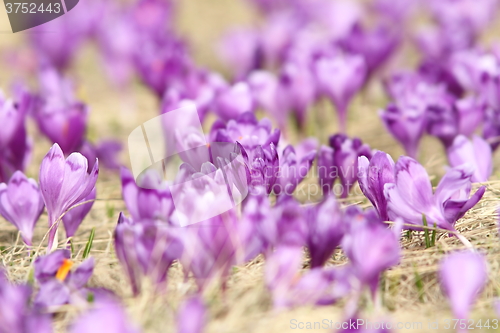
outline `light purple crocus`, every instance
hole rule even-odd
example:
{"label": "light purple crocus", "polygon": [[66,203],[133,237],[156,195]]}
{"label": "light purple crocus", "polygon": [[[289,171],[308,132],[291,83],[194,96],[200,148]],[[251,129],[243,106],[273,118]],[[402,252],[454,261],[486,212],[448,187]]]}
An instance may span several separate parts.
{"label": "light purple crocus", "polygon": [[205,324],[207,320],[207,310],[202,298],[199,296],[193,296],[183,301],[179,308],[177,316],[177,333],[202,333],[204,329]]}
{"label": "light purple crocus", "polygon": [[296,118],[298,124],[300,128],[304,128],[309,107],[314,103],[317,93],[317,84],[314,75],[309,67],[309,63],[302,61],[287,61],[283,66],[279,76],[278,103],[287,110],[292,111]]}
{"label": "light purple crocus", "polygon": [[66,239],[74,236],[78,228],[85,218],[90,211],[93,205],[96,198],[96,191],[95,186],[90,193],[80,202],[76,203],[75,206],[67,211],[64,215],[62,219],[64,226],[66,234]]}
{"label": "light purple crocus", "polygon": [[0,123],[5,125],[0,136],[0,182],[7,182],[14,172],[18,170],[25,170],[31,156],[31,148],[32,144],[27,135],[25,124],[25,120],[28,110],[30,101],[24,101],[32,98],[27,94],[22,94],[19,102],[15,103],[10,100],[5,99],[2,92],[0,90]]}
{"label": "light purple crocus", "polygon": [[368,198],[375,208],[383,221],[388,221],[389,217],[387,211],[387,201],[384,194],[384,185],[387,183],[394,183],[395,179],[394,172],[394,162],[391,156],[381,151],[376,151],[370,161],[365,155],[358,158],[359,177],[358,181],[360,188],[364,195]]}
{"label": "light purple crocus", "polygon": [[492,173],[493,168],[492,159],[492,150],[489,144],[485,140],[478,136],[474,135],[471,141],[464,136],[460,135],[455,138],[452,146],[447,149],[448,159],[452,167],[456,167],[465,163],[471,163],[474,167],[474,172],[471,178],[471,182],[487,182]]}
{"label": "light purple crocus", "polygon": [[276,182],[273,188],[274,193],[278,195],[282,194],[287,195],[292,195],[296,187],[307,175],[311,167],[316,156],[316,150],[311,150],[305,155],[301,156],[297,154],[293,146],[289,145],[283,150],[281,157],[279,159],[279,171]]}
{"label": "light purple crocus", "polygon": [[229,31],[223,38],[218,48],[219,54],[224,61],[233,72],[235,77],[238,79],[245,77],[251,70],[261,67],[262,57],[259,45],[260,42],[256,29],[240,28]]}
{"label": "light purple crocus", "polygon": [[164,290],[167,276],[167,272],[173,261],[180,258],[183,250],[183,245],[179,238],[163,223],[154,223],[148,220],[134,220],[126,218],[120,213],[118,223],[114,234],[116,255],[128,275],[132,288],[133,294],[138,295],[141,290],[141,282],[144,277],[148,277],[155,285],[160,290]]}
{"label": "light purple crocus", "polygon": [[53,332],[51,319],[50,315],[42,313],[29,305],[32,294],[32,290],[30,286],[25,284],[10,284],[2,269],[0,280],[0,321],[1,331],[7,333],[29,333],[34,332],[45,333],[49,333]]}
{"label": "light purple crocus", "polygon": [[7,184],[3,183],[0,184],[0,213],[4,218],[15,226],[21,233],[22,239],[28,246],[32,246],[32,239],[34,227],[43,211],[44,203],[38,185],[34,179],[28,178],[20,171],[16,171]]}
{"label": "light purple crocus", "polygon": [[417,159],[420,140],[425,130],[427,122],[426,111],[427,109],[417,105],[398,106],[391,103],[386,109],[379,112],[379,114],[386,128],[403,146],[408,156],[415,158]]}
{"label": "light purple crocus", "polygon": [[314,65],[315,74],[319,90],[329,98],[336,107],[339,119],[340,128],[340,132],[345,133],[346,131],[347,113],[350,102],[354,96],[364,84],[367,74],[367,69],[365,61],[360,55],[337,54],[319,58]]}
{"label": "light purple crocus", "polygon": [[95,186],[98,175],[98,164],[97,160],[90,173],[87,173],[88,163],[87,159],[79,153],[73,153],[65,159],[64,154],[56,142],[50,149],[41,164],[39,177],[41,193],[48,213],[50,230],[49,233],[49,249],[51,250],[57,246],[57,231],[62,214],[89,195]]}
{"label": "light purple crocus", "polygon": [[174,205],[171,193],[166,183],[162,181],[160,177],[154,170],[146,172],[140,180],[140,184],[145,187],[138,186],[131,172],[122,166],[121,171],[122,195],[126,206],[133,219],[138,221],[142,221],[146,220],[167,222],[174,209]]}
{"label": "light purple crocus", "polygon": [[[179,230],[179,234],[182,240],[183,250],[180,261],[186,273],[191,272],[200,291],[204,289],[215,281],[224,287],[227,281],[230,267],[235,263],[235,253],[237,244],[233,237],[236,231],[237,218],[234,210],[230,210],[221,214],[200,222],[188,226]],[[198,203],[203,201],[195,201]]]}
{"label": "light purple crocus", "polygon": [[[70,259],[71,255],[69,250],[58,250],[48,254],[37,258],[34,263],[34,276],[40,288],[34,300],[35,306],[42,308],[65,305],[69,303],[78,304],[86,303],[89,292],[93,294],[93,290],[85,287],[93,273],[94,267],[94,258],[89,258],[82,262],[76,269],[72,270],[73,263]],[[105,292],[95,296],[102,295],[105,299],[107,295]]]}
{"label": "light purple crocus", "polygon": [[215,112],[222,120],[227,121],[231,119],[237,119],[242,114],[248,112],[253,112],[255,108],[254,100],[249,85],[245,82],[239,82],[234,85],[219,93],[214,102],[214,106]]}
{"label": "light purple crocus", "polygon": [[319,181],[324,193],[325,194],[333,189],[335,191],[334,181],[339,177],[341,190],[338,194],[343,198],[347,197],[351,188],[358,179],[358,156],[365,156],[371,159],[371,151],[368,145],[362,143],[362,141],[358,138],[349,139],[345,134],[337,134],[330,137],[330,147],[321,146],[318,157],[318,169]]}
{"label": "light purple crocus", "polygon": [[487,265],[486,258],[482,254],[468,250],[457,252],[450,254],[441,261],[439,267],[439,277],[442,288],[450,303],[453,313],[454,318],[466,321],[469,317],[470,310],[476,299],[488,280]]}
{"label": "light purple crocus", "polygon": [[94,307],[90,310],[78,318],[71,326],[69,332],[74,333],[139,333],[140,331],[136,326],[129,321],[129,317],[124,309],[117,301],[103,301],[95,302]]}
{"label": "light purple crocus", "polygon": [[306,214],[306,222],[308,226],[307,244],[311,258],[311,268],[323,266],[333,253],[335,249],[340,243],[347,227],[346,221],[334,194],[328,194],[321,203],[308,208]]}
{"label": "light purple crocus", "polygon": [[342,241],[342,248],[353,265],[354,273],[360,281],[360,282],[368,287],[374,298],[377,291],[380,275],[383,271],[399,263],[401,254],[401,248],[399,240],[401,235],[401,220],[396,220],[397,222],[393,229],[389,229],[378,216],[376,212],[372,210],[363,213],[358,207],[352,206],[345,214],[351,221],[349,229]]}
{"label": "light purple crocus", "polygon": [[272,73],[264,70],[258,70],[250,73],[247,81],[251,89],[254,100],[257,106],[268,112],[277,122],[281,130],[285,129],[287,124],[288,119],[287,118],[288,114],[284,112],[286,101],[282,100],[285,98],[280,98],[281,91],[279,79]]}
{"label": "light purple crocus", "polygon": [[392,220],[402,218],[406,224],[415,225],[416,229],[423,224],[423,216],[425,216],[429,226],[435,225],[439,228],[454,231],[454,223],[470,209],[478,203],[486,190],[485,186],[480,187],[473,195],[469,197],[471,189],[471,180],[474,170],[470,164],[465,164],[449,169],[438,185],[434,193],[427,173],[423,166],[410,157],[402,156],[395,165],[395,178],[394,183],[386,183],[384,187],[384,194],[387,200],[388,217]]}

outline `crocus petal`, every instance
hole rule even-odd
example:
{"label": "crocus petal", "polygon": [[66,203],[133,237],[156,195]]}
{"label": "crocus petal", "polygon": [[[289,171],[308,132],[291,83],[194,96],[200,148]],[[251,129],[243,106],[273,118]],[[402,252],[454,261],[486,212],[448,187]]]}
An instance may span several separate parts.
{"label": "crocus petal", "polygon": [[194,296],[186,300],[181,304],[177,317],[177,333],[202,333],[207,318],[206,309],[202,299],[198,296]]}
{"label": "crocus petal", "polygon": [[487,281],[487,264],[484,256],[478,253],[467,251],[462,251],[451,254],[442,260],[440,264],[439,273],[440,281],[444,291],[450,302],[453,312],[455,318],[460,319],[468,319],[469,315],[470,309],[479,293],[483,288]]}

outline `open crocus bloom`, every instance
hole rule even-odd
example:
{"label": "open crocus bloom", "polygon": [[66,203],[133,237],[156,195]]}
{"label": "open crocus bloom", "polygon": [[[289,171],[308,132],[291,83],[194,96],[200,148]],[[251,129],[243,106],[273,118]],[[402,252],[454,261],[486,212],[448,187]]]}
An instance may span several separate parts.
{"label": "open crocus bloom", "polygon": [[395,165],[395,182],[384,184],[384,194],[387,200],[388,217],[393,220],[399,217],[403,219],[405,223],[419,226],[423,226],[423,215],[427,219],[429,227],[435,225],[440,228],[454,231],[454,224],[460,218],[482,198],[486,188],[482,185],[470,198],[471,184],[471,179],[474,169],[470,164],[465,164],[449,169],[438,185],[434,193],[427,173],[423,166],[410,157],[402,156]]}
{"label": "open crocus bloom", "polygon": [[468,140],[465,136],[460,135],[455,138],[452,146],[447,151],[449,161],[452,166],[458,166],[465,163],[474,163],[475,170],[470,179],[474,182],[486,182],[490,176],[493,168],[492,161],[492,150],[489,144],[485,140],[478,136],[473,136],[472,140]]}

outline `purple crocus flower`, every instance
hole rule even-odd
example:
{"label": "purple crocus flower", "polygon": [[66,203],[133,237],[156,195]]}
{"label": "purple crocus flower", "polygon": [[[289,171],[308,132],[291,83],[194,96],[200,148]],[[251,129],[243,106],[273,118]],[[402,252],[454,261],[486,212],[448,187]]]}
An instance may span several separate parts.
{"label": "purple crocus flower", "polygon": [[489,144],[485,140],[478,136],[474,135],[471,141],[464,136],[460,135],[455,138],[452,146],[448,148],[447,152],[449,161],[452,167],[456,167],[465,163],[469,163],[473,164],[475,170],[471,178],[471,182],[487,182],[489,177],[490,177],[493,169],[492,160],[492,150]]}
{"label": "purple crocus flower", "polygon": [[112,170],[118,170],[121,164],[119,160],[118,156],[122,149],[122,145],[119,141],[112,139],[102,140],[98,142],[95,147],[96,155],[101,164],[106,168]]}
{"label": "purple crocus flower", "polygon": [[221,57],[234,73],[235,77],[239,79],[245,77],[251,70],[259,68],[261,66],[262,58],[259,37],[255,29],[241,28],[237,29],[234,29],[224,36],[219,46],[218,50]]}
{"label": "purple crocus flower", "polygon": [[387,183],[395,183],[394,172],[394,162],[391,156],[381,151],[376,151],[370,161],[365,155],[358,158],[359,177],[358,181],[362,192],[370,201],[376,209],[380,217],[384,221],[388,221],[389,217],[387,211],[387,201],[384,194],[384,185]]}
{"label": "purple crocus flower", "polygon": [[78,228],[83,221],[83,220],[90,211],[93,205],[96,198],[96,191],[95,186],[90,193],[80,202],[76,203],[75,206],[67,211],[62,218],[66,234],[66,239],[74,236]]}
{"label": "purple crocus flower", "polygon": [[28,333],[32,332],[47,333],[53,332],[51,319],[49,315],[40,313],[38,309],[34,309],[29,306],[32,291],[30,286],[22,284],[18,285],[10,284],[3,272],[1,272],[0,283],[0,320],[1,332],[18,333]]}
{"label": "purple crocus flower", "polygon": [[186,300],[180,305],[177,316],[177,333],[202,333],[205,323],[207,319],[207,311],[202,299],[200,296],[192,296]]}
{"label": "purple crocus flower", "polygon": [[160,290],[164,289],[167,276],[167,272],[173,261],[180,258],[183,250],[183,246],[180,240],[166,224],[160,223],[153,223],[147,220],[133,220],[125,218],[121,212],[114,235],[115,241],[115,248],[117,257],[127,273],[131,283],[133,294],[136,295],[140,294],[141,281],[143,277],[148,277]]}
{"label": "purple crocus flower", "polygon": [[266,118],[258,121],[253,113],[245,113],[240,115],[237,119],[228,121],[226,125],[220,121],[216,121],[211,128],[210,137],[210,142],[239,142],[248,154],[251,155],[258,146],[266,146],[272,143],[277,147],[280,139],[280,131],[277,129],[272,130],[272,124],[270,120]]}
{"label": "purple crocus flower", "polygon": [[354,205],[345,213],[351,220],[350,228],[342,240],[342,247],[353,266],[355,276],[359,279],[361,283],[369,287],[373,297],[375,297],[379,282],[380,274],[385,270],[399,263],[401,253],[401,249],[399,240],[401,235],[401,220],[395,220],[398,222],[393,229],[389,229],[382,221],[374,210],[370,210],[364,213]]}
{"label": "purple crocus flower", "polygon": [[407,155],[417,159],[420,140],[425,131],[427,120],[426,109],[418,105],[399,106],[392,104],[385,109],[379,112],[379,114],[387,130],[403,145]]}
{"label": "purple crocus flower", "polygon": [[314,67],[317,83],[320,91],[327,96],[332,101],[336,108],[339,117],[340,131],[345,133],[346,129],[347,115],[348,107],[353,97],[363,85],[366,79],[367,71],[366,63],[360,55],[337,54],[327,57],[322,57],[315,61]]}
{"label": "purple crocus flower", "polygon": [[323,266],[333,253],[336,247],[339,245],[346,230],[346,224],[344,216],[334,195],[328,193],[321,203],[311,207],[307,211],[306,219],[308,227],[307,244],[311,258],[311,268]]}
{"label": "purple crocus flower", "polygon": [[396,32],[388,28],[387,26],[379,25],[374,29],[370,31],[365,30],[360,24],[357,24],[346,37],[343,38],[340,42],[340,46],[346,51],[352,54],[358,54],[362,56],[366,62],[367,72],[367,76],[371,76],[392,54],[398,45],[399,41],[399,37]]}
{"label": "purple crocus flower", "polygon": [[86,131],[87,124],[88,110],[87,106],[75,99],[73,82],[67,78],[62,76],[55,68],[50,67],[46,67],[41,70],[39,77],[40,85],[40,91],[34,102],[34,117],[41,132],[45,135],[54,143],[58,143],[61,147],[66,155],[76,151],[80,148],[83,143]]}
{"label": "purple crocus flower", "polygon": [[230,210],[221,214],[195,224],[190,225],[185,228],[180,229],[180,235],[184,249],[180,261],[186,273],[190,271],[193,275],[199,290],[203,290],[214,281],[219,281],[224,285],[227,280],[230,268],[235,262],[235,253],[237,245],[233,238],[236,231],[236,225],[237,219],[234,210]]}
{"label": "purple crocus flower", "polygon": [[99,302],[95,302],[94,307],[76,320],[71,326],[69,332],[74,333],[139,333],[140,331],[134,325],[129,322],[129,317],[125,311],[119,303],[114,301],[101,301]]}
{"label": "purple crocus flower", "polygon": [[309,64],[302,61],[288,61],[283,66],[279,76],[278,101],[282,107],[293,112],[300,127],[303,128],[305,124],[308,109],[315,101],[317,93],[317,86],[314,75],[309,67]]}
{"label": "purple crocus flower", "polygon": [[468,320],[470,310],[475,300],[485,285],[488,279],[487,266],[486,258],[481,254],[467,250],[450,254],[441,261],[439,269],[439,276],[442,288],[445,294],[448,298],[455,318],[463,320]]}
{"label": "purple crocus flower", "polygon": [[[273,188],[277,188],[280,186],[274,186],[279,176],[280,169],[278,153],[273,143],[268,144],[270,145],[264,147],[258,146],[253,152],[253,156],[246,153],[244,149],[242,151],[243,156],[250,173],[250,184],[253,188],[262,186],[266,189],[267,193],[272,193]],[[278,190],[280,194],[282,190]]]}
{"label": "purple crocus flower", "polygon": [[297,154],[293,146],[289,145],[283,150],[281,157],[279,159],[279,173],[277,177],[276,183],[273,187],[274,193],[278,195],[282,194],[287,195],[292,195],[297,186],[307,175],[311,167],[316,156],[316,150],[309,151],[306,155],[301,156]]}
{"label": "purple crocus flower", "polygon": [[146,173],[140,181],[141,185],[145,186],[144,188],[137,185],[133,176],[128,169],[121,167],[122,195],[128,210],[134,220],[154,220],[167,222],[174,209],[174,205],[170,191],[167,186],[167,184],[162,182],[159,176],[154,170]]}
{"label": "purple crocus flower", "polygon": [[39,177],[41,193],[48,213],[50,230],[49,233],[49,250],[57,246],[57,230],[60,220],[62,214],[89,195],[95,186],[98,174],[98,164],[97,160],[91,172],[87,174],[87,159],[79,153],[72,153],[66,160],[57,142],[50,149],[41,164]]}
{"label": "purple crocus flower", "polygon": [[0,182],[0,213],[5,219],[13,224],[21,233],[23,240],[28,246],[32,246],[32,239],[34,227],[44,208],[44,203],[37,184],[35,180],[27,177],[20,171],[16,171],[7,184]]}
{"label": "purple crocus flower", "polygon": [[486,112],[483,127],[482,135],[484,139],[488,140],[493,151],[495,151],[500,145],[500,109],[496,109],[488,108]]}
{"label": "purple crocus flower", "polygon": [[28,93],[22,95],[18,104],[4,98],[3,94],[0,90],[0,123],[5,124],[4,129],[0,135],[0,182],[7,182],[14,172],[18,170],[24,170],[31,156],[31,142],[27,136],[25,125],[25,116],[29,107],[24,100],[25,98],[29,99]]}
{"label": "purple crocus flower", "polygon": [[284,98],[280,98],[281,90],[280,83],[277,77],[273,73],[262,70],[250,72],[247,81],[252,91],[252,94],[256,104],[261,108],[269,113],[277,121],[279,129],[285,129],[288,121],[286,112],[282,112],[286,109]]}
{"label": "purple crocus flower", "polygon": [[231,119],[237,119],[242,114],[248,112],[253,112],[255,108],[254,100],[249,85],[245,82],[239,82],[234,85],[219,93],[214,102],[214,106],[215,112],[222,120],[227,121]]}
{"label": "purple crocus flower", "polygon": [[454,224],[460,218],[481,199],[487,187],[481,186],[470,198],[471,180],[474,171],[470,163],[449,169],[438,185],[434,193],[426,170],[416,161],[410,157],[402,156],[395,165],[395,177],[394,183],[386,183],[384,187],[384,194],[387,200],[388,217],[393,220],[399,217],[403,219],[405,223],[417,226],[423,226],[423,216],[425,215],[429,226],[435,225],[439,228],[454,231]]}
{"label": "purple crocus flower", "polygon": [[[35,306],[43,308],[54,306],[59,306],[70,303],[78,304],[86,302],[88,293],[94,293],[91,289],[86,288],[85,286],[92,275],[94,267],[94,258],[89,258],[82,262],[75,270],[71,270],[74,264],[70,259],[71,254],[69,250],[57,250],[47,255],[39,257],[34,261],[34,276],[40,287],[35,299]],[[107,296],[104,292],[103,297]]]}
{"label": "purple crocus flower", "polygon": [[371,149],[358,138],[351,139],[343,134],[337,134],[330,137],[330,147],[321,146],[318,158],[318,170],[320,185],[323,189],[323,193],[326,193],[333,189],[335,180],[339,177],[341,185],[341,192],[339,193],[342,198],[346,198],[351,188],[358,179],[358,156],[365,156],[371,159]]}

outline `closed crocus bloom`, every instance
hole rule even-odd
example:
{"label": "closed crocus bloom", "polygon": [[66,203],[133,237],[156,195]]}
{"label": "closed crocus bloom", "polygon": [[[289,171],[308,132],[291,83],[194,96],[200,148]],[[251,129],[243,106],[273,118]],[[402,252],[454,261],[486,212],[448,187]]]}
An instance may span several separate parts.
{"label": "closed crocus bloom", "polygon": [[16,171],[7,184],[3,183],[0,184],[0,213],[5,219],[13,224],[21,233],[23,240],[28,246],[32,246],[32,239],[34,227],[44,208],[44,203],[37,184],[35,180],[27,177],[20,171]]}
{"label": "closed crocus bloom", "polygon": [[305,125],[307,110],[315,101],[317,93],[317,89],[314,76],[309,67],[308,63],[305,64],[300,61],[289,61],[284,64],[281,72],[279,76],[279,94],[278,92],[279,101],[286,109],[292,111],[296,116],[298,123],[301,128]]}
{"label": "closed crocus bloom", "polygon": [[28,333],[32,332],[47,333],[53,332],[51,318],[50,316],[30,307],[30,299],[32,295],[32,288],[28,285],[22,284],[18,285],[10,284],[3,272],[1,272],[0,283],[0,333]]}
{"label": "closed crocus bloom", "polygon": [[350,227],[342,241],[342,247],[353,266],[354,273],[360,281],[360,282],[369,287],[373,297],[375,296],[378,286],[380,275],[383,271],[399,263],[401,254],[400,240],[402,220],[396,220],[397,222],[393,229],[389,229],[381,220],[374,211],[363,212],[358,208],[354,206],[345,213],[351,220]]}
{"label": "closed crocus bloom", "polygon": [[308,226],[307,244],[311,258],[311,268],[323,266],[327,260],[331,257],[335,248],[339,245],[346,230],[346,221],[338,203],[334,195],[328,194],[320,204],[311,207],[307,210],[306,217],[306,222]]}
{"label": "closed crocus bloom", "polygon": [[242,114],[246,112],[253,112],[255,108],[255,104],[253,98],[249,85],[245,82],[239,82],[234,85],[219,93],[214,102],[215,113],[222,119],[226,121],[233,119],[237,119]]}
{"label": "closed crocus bloom", "polygon": [[230,210],[221,214],[181,229],[179,234],[182,240],[183,250],[180,260],[186,273],[190,271],[193,275],[199,290],[202,290],[215,281],[225,284],[227,280],[230,268],[235,262],[235,255],[237,244],[233,236],[236,231],[237,218],[234,210]]}
{"label": "closed crocus bloom", "polygon": [[285,103],[280,96],[280,83],[277,77],[273,73],[262,70],[250,72],[247,81],[252,91],[253,98],[258,106],[269,113],[278,123],[280,129],[286,129],[287,121],[288,114],[285,110]]}
{"label": "closed crocus bloom", "polygon": [[[249,179],[251,187],[258,187],[263,186],[266,190],[268,194],[272,192],[279,175],[280,169],[278,153],[273,143],[263,147],[259,146],[254,150],[253,155],[248,155],[243,148],[242,152],[245,163],[248,167],[251,179]],[[280,194],[282,192],[278,190]]]}
{"label": "closed crocus bloom", "polygon": [[36,112],[36,119],[41,132],[47,136],[53,143],[58,143],[65,154],[69,154],[76,151],[82,146],[86,131],[88,110],[86,106],[82,103],[76,103],[58,110],[44,110]]}
{"label": "closed crocus bloom", "polygon": [[41,164],[39,177],[42,196],[48,213],[50,230],[49,235],[49,249],[52,250],[57,244],[56,235],[61,216],[65,212],[71,207],[81,201],[90,194],[96,184],[98,173],[98,164],[97,160],[90,173],[87,173],[87,167],[88,161],[84,156],[78,153],[72,153],[66,160],[57,142],[50,149]]}
{"label": "closed crocus bloom", "polygon": [[341,47],[352,54],[358,54],[362,56],[366,63],[367,71],[368,75],[372,75],[392,54],[398,45],[399,41],[399,37],[395,31],[392,31],[386,26],[379,25],[374,29],[370,31],[364,30],[360,24],[354,26],[349,35],[342,39],[340,43]]}
{"label": "closed crocus bloom", "polygon": [[121,212],[114,235],[114,244],[117,257],[128,275],[132,288],[133,294],[137,296],[140,292],[141,282],[144,277],[148,277],[156,286],[160,290],[164,289],[167,276],[167,272],[173,261],[180,258],[183,250],[183,246],[179,238],[170,231],[165,224],[146,221],[126,219]]}
{"label": "closed crocus bloom", "polygon": [[104,301],[100,302],[95,302],[94,307],[90,310],[78,318],[71,326],[69,332],[74,333],[138,333],[141,331],[135,327],[135,325],[129,322],[129,316],[118,302],[110,301]]}
{"label": "closed crocus bloom", "polygon": [[133,219],[139,221],[152,220],[167,222],[174,209],[174,205],[171,193],[166,184],[154,170],[146,172],[140,180],[140,184],[146,188],[138,186],[129,170],[123,167],[121,169],[122,195],[127,208]]}
{"label": "closed crocus bloom", "polygon": [[275,194],[280,195],[280,194],[291,195],[299,183],[305,178],[309,171],[316,156],[316,150],[309,151],[306,155],[302,156],[296,154],[295,149],[289,144],[283,151],[282,155],[279,160],[279,172],[277,181],[273,188]]}
{"label": "closed crocus bloom", "polygon": [[314,69],[319,90],[331,99],[336,108],[339,117],[340,131],[345,133],[346,129],[347,113],[348,107],[353,97],[361,88],[366,80],[367,70],[366,64],[363,58],[359,55],[338,54],[320,58],[314,63]]}
{"label": "closed crocus bloom", "polygon": [[[362,143],[362,141],[358,138],[349,139],[345,134],[338,134],[330,137],[330,146],[332,150],[321,148],[318,159],[318,163],[320,182],[325,194],[325,189],[328,191],[333,188],[336,193],[334,183],[336,178],[340,178],[341,188],[340,195],[343,199],[347,197],[351,188],[358,179],[358,156],[365,156],[371,159],[371,151],[368,145]],[[331,153],[331,157],[327,155]]]}
{"label": "closed crocus bloom", "polygon": [[0,134],[0,148],[2,149],[6,147],[11,141],[20,122],[24,121],[24,116],[16,106],[13,101],[4,98],[3,92],[0,91],[0,121],[2,124],[3,129]]}
{"label": "closed crocus bloom", "polygon": [[476,299],[488,280],[487,265],[486,259],[483,254],[467,250],[450,254],[442,260],[439,266],[439,277],[442,288],[450,303],[454,317],[458,319],[467,320],[469,317],[470,310]]}
{"label": "closed crocus bloom", "polygon": [[427,122],[426,112],[426,108],[416,105],[399,106],[392,104],[385,109],[379,112],[379,114],[386,128],[403,146],[408,156],[415,158],[417,158],[420,140],[425,130]]}
{"label": "closed crocus bloom", "polygon": [[423,215],[425,215],[428,225],[454,231],[454,224],[460,218],[482,198],[485,190],[484,186],[478,189],[473,195],[469,197],[471,189],[471,177],[473,173],[473,168],[469,163],[454,168],[450,168],[439,183],[434,193],[427,172],[418,162],[411,158],[402,156],[395,165],[395,183],[385,183],[384,194],[387,200],[388,217],[393,220],[399,217],[403,219],[405,223],[415,225],[417,229],[423,225]]}
{"label": "closed crocus bloom", "polygon": [[259,68],[263,59],[260,48],[260,42],[258,33],[253,29],[243,29],[234,29],[224,36],[219,46],[218,50],[221,57],[231,68],[236,78],[243,78],[252,70]]}
{"label": "closed crocus bloom", "polygon": [[78,228],[83,221],[83,220],[90,211],[93,205],[96,198],[96,191],[95,186],[92,191],[82,201],[78,203],[72,208],[65,213],[62,219],[66,233],[67,238],[74,236]]}
{"label": "closed crocus bloom", "polygon": [[204,329],[205,323],[207,320],[207,311],[202,299],[200,296],[193,296],[182,302],[179,308],[177,316],[177,333],[202,333]]}
{"label": "closed crocus bloom", "polygon": [[455,138],[452,146],[447,151],[449,161],[451,166],[454,167],[467,163],[472,163],[475,169],[474,173],[471,177],[471,182],[486,182],[490,176],[493,168],[492,161],[492,151],[490,145],[485,140],[478,136],[474,135],[471,141],[464,136],[460,135]]}
{"label": "closed crocus bloom", "polygon": [[359,177],[358,182],[363,193],[370,201],[376,209],[381,219],[385,221],[390,220],[387,211],[387,201],[384,195],[384,185],[387,183],[394,183],[394,162],[391,156],[381,151],[376,151],[370,161],[365,155],[358,158]]}

